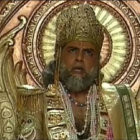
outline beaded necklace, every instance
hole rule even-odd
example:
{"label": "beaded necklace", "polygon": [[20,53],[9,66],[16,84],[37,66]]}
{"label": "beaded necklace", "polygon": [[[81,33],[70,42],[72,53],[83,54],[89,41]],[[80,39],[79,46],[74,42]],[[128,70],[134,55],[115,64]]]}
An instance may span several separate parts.
{"label": "beaded necklace", "polygon": [[[87,108],[85,118],[85,123],[82,131],[80,132],[77,131],[75,126],[75,122],[73,112],[71,106],[71,102],[68,96],[67,95],[67,94],[62,85],[61,83],[60,86],[61,92],[63,96],[62,98],[65,111],[67,115],[66,116],[68,123],[69,121],[70,127],[69,125],[70,135],[70,139],[76,139],[74,140],[78,139],[77,136],[77,135],[80,136],[84,134],[87,127],[88,122],[88,118],[89,108],[91,111],[91,120],[90,131],[91,135],[90,139],[92,137],[94,139],[96,138],[96,134],[97,128],[94,126],[97,126],[97,122],[99,122],[95,119],[99,118],[95,115],[97,115],[95,108],[97,93],[96,86],[94,85],[90,88],[87,98]],[[64,101],[63,99],[64,96]],[[71,131],[72,130],[74,131]]]}
{"label": "beaded necklace", "polygon": [[87,103],[78,103],[78,102],[74,100],[74,97],[73,99],[69,93],[68,96],[71,102],[75,104],[74,105],[78,106],[79,107],[83,107],[87,106]]}

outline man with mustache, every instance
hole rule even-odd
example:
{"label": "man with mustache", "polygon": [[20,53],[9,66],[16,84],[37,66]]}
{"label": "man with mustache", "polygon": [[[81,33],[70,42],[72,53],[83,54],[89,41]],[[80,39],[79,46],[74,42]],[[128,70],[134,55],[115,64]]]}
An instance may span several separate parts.
{"label": "man with mustache", "polygon": [[[40,121],[40,128],[35,126],[34,127],[30,127],[28,133],[30,132],[29,136],[20,134],[20,139],[24,138],[41,139],[53,139],[78,140],[82,140],[86,139],[93,140],[104,139],[102,140],[123,139],[138,139],[138,131],[136,127],[137,121],[137,116],[133,115],[136,113],[134,99],[132,98],[130,89],[124,86],[113,86],[112,84],[102,83],[103,74],[101,73],[100,60],[100,54],[103,41],[104,37],[103,28],[102,26],[96,18],[92,7],[87,4],[78,6],[76,9],[71,7],[63,11],[58,17],[56,24],[56,37],[55,56],[55,60],[49,63],[47,67],[42,74],[43,78],[44,84],[47,90],[45,93],[43,105],[43,115],[39,114],[34,117],[35,118],[29,117],[33,122]],[[37,131],[34,134],[32,130]],[[24,132],[25,126],[22,132]]]}

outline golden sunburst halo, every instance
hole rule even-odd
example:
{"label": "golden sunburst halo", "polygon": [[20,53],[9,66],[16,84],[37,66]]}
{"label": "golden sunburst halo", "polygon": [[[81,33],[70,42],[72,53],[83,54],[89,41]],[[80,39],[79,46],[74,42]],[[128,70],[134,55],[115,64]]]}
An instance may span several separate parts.
{"label": "golden sunburst halo", "polygon": [[[112,79],[114,76],[122,67],[126,58],[127,52],[127,47],[128,47],[127,43],[128,41],[127,36],[122,25],[120,23],[117,18],[115,18],[113,14],[108,11],[104,8],[97,6],[93,6],[94,11],[97,18],[100,22],[105,28],[106,30],[104,34],[105,38],[103,44],[101,52],[101,61],[102,71],[104,74],[104,81],[112,81]],[[59,12],[53,16],[49,21],[45,28],[44,33],[43,31],[42,46],[44,59],[47,65],[51,60],[55,59],[54,58],[54,50],[56,37],[55,32],[55,23]],[[76,7],[76,5],[73,6]]]}
{"label": "golden sunburst halo", "polygon": [[[140,41],[139,43],[140,38],[139,34],[140,26],[139,27],[140,21],[137,15],[130,6],[126,2],[122,1],[87,1],[93,8],[95,12],[96,16],[100,22],[104,27],[104,40],[101,52],[101,60],[100,58],[101,66],[101,70],[104,74],[104,81],[117,84],[123,83],[133,85],[138,77],[140,73],[140,68],[139,70],[140,62]],[[23,40],[23,44],[22,50],[24,58],[25,65],[27,68],[29,74],[37,85],[41,86],[43,85],[42,76],[42,72],[46,66],[50,61],[54,59],[54,50],[56,37],[55,34],[55,25],[58,14],[63,10],[71,6],[78,7],[76,6],[80,4],[85,2],[83,1],[52,1],[48,2],[48,1],[44,2],[42,1],[33,11],[32,15],[28,21],[27,26],[24,32]]]}

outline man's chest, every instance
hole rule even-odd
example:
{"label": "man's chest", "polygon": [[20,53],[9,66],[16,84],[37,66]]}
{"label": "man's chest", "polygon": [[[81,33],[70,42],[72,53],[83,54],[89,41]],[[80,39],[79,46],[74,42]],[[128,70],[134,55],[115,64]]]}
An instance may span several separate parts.
{"label": "man's chest", "polygon": [[86,106],[85,108],[74,107],[72,106],[74,118],[75,120],[75,127],[77,131],[78,132],[82,132],[84,129],[84,134],[79,137],[79,139],[85,139],[89,137],[90,133],[90,112],[91,111],[87,110]]}
{"label": "man's chest", "polygon": [[72,107],[73,115],[75,120],[75,124],[78,130],[82,130],[83,126],[84,128],[85,121],[87,121],[87,115],[89,115],[85,113],[88,113],[86,109],[87,108],[81,108],[73,106]]}

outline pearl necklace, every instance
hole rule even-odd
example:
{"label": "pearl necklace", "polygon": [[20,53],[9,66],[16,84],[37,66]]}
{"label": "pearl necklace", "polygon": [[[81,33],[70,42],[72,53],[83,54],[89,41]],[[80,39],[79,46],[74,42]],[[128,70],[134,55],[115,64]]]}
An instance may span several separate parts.
{"label": "pearl necklace", "polygon": [[80,136],[84,134],[86,130],[88,123],[88,116],[90,104],[89,103],[89,95],[91,92],[91,87],[90,89],[87,96],[87,107],[85,117],[85,123],[82,131],[80,132],[79,132],[76,130],[74,118],[73,113],[71,106],[71,103],[69,99],[65,90],[64,89],[63,87],[63,92],[64,94],[65,92],[64,97],[66,100],[65,104],[64,105],[66,109],[65,111],[67,112],[67,116],[69,120],[69,122],[70,122],[74,132],[78,135]]}
{"label": "pearl necklace", "polygon": [[[61,97],[63,102],[64,108],[67,115],[66,117],[68,121],[70,124],[69,129],[71,133],[70,134],[71,138],[69,139],[76,139],[74,140],[78,139],[77,136],[77,135],[80,136],[84,134],[87,127],[88,121],[88,117],[89,107],[91,110],[91,121],[90,130],[91,136],[93,139],[96,138],[96,128],[95,128],[97,120],[96,122],[96,120],[97,116],[96,118],[95,107],[96,97],[97,91],[95,95],[96,86],[94,84],[94,86],[90,88],[87,98],[87,108],[85,118],[85,123],[82,131],[80,132],[77,131],[75,126],[75,122],[73,112],[71,107],[71,103],[69,98],[68,97],[66,92],[63,87],[61,83],[60,82],[61,95],[63,94],[64,98],[63,100],[63,97]],[[74,132],[74,134],[71,130],[71,126],[72,128]],[[93,92],[94,90],[94,94],[90,92]]]}

